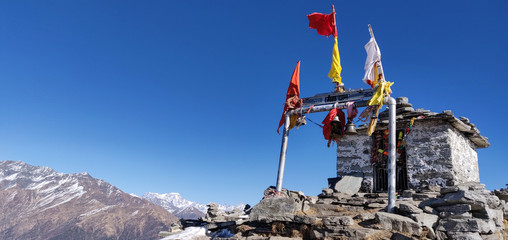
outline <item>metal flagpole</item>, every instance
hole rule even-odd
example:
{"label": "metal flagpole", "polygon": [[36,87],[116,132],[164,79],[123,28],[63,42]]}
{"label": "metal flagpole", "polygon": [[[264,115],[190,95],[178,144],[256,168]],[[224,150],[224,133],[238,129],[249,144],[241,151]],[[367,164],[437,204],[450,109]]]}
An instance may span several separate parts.
{"label": "metal flagpole", "polygon": [[276,190],[277,192],[281,192],[282,188],[282,184],[284,172],[287,149],[287,148],[289,133],[290,117],[290,113],[286,113],[285,116],[285,121],[283,133],[279,163],[278,173],[277,175]]}
{"label": "metal flagpole", "polygon": [[393,212],[395,204],[396,179],[396,100],[392,97],[384,97],[384,104],[388,104],[389,110],[389,140],[388,138],[389,146],[388,181],[388,201],[387,212]]}

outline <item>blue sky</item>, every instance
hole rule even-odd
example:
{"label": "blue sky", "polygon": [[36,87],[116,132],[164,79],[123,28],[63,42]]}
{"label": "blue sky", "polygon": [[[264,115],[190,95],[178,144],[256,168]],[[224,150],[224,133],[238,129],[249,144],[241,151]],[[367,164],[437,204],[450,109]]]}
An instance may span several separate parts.
{"label": "blue sky", "polygon": [[[506,109],[508,34],[508,1],[392,1],[386,2],[318,1],[75,1],[1,1],[0,7],[0,160],[21,160],[34,165],[47,166],[64,173],[88,172],[94,177],[106,180],[126,192],[140,195],[146,192],[179,192],[187,199],[203,203],[213,202],[236,204],[241,202],[254,204],[261,200],[264,188],[275,184],[281,140],[276,130],[290,78],[297,61],[301,60],[301,98],[333,89],[327,74],[330,68],[333,39],[321,36],[308,27],[306,15],[314,12],[331,13],[331,2],[336,7],[343,80],[348,88],[367,88],[361,80],[366,55],[363,47],[369,39],[367,24],[372,24],[382,55],[382,60],[387,80],[395,82],[392,97],[406,96],[415,107],[435,111],[452,110],[456,116],[467,116],[491,142],[491,147],[478,150],[481,182],[491,189],[504,187],[508,182],[506,157],[508,125],[503,123],[508,117]],[[311,124],[291,132],[284,182],[284,188],[302,191],[308,195],[317,195],[327,184],[327,178],[336,176],[336,150],[327,148],[319,127]],[[308,117],[317,122],[321,122],[326,114],[313,114]]]}

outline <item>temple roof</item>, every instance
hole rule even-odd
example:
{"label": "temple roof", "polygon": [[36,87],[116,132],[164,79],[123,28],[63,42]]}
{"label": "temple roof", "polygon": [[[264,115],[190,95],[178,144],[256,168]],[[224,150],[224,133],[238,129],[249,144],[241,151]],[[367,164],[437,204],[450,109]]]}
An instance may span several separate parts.
{"label": "temple roof", "polygon": [[[414,117],[424,116],[420,118],[415,119],[415,122],[423,121],[440,120],[447,122],[457,130],[462,133],[478,148],[486,148],[490,146],[490,144],[487,137],[480,135],[480,132],[473,123],[470,122],[468,118],[462,117],[456,118],[450,109],[442,112],[443,113],[437,113],[422,109],[414,109],[412,105],[408,101],[408,97],[400,97],[396,99],[397,104],[396,107],[396,115],[397,125],[407,123]],[[388,121],[388,109],[387,109],[379,114],[379,119],[377,127],[382,129],[387,127]],[[367,123],[358,127],[358,130],[361,131],[367,128]]]}

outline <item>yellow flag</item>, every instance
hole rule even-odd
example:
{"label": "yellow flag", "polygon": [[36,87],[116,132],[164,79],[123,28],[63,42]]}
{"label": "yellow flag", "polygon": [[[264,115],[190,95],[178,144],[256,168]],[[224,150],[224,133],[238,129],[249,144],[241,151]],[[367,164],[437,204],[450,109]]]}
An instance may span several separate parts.
{"label": "yellow flag", "polygon": [[340,74],[342,69],[340,63],[340,58],[339,54],[337,37],[335,37],[335,41],[333,49],[333,52],[332,63],[330,71],[328,75],[332,80],[332,82],[336,82],[340,84],[342,84],[341,78]]}
{"label": "yellow flag", "polygon": [[388,82],[383,80],[379,82],[378,87],[372,98],[369,100],[368,105],[371,106],[376,105],[380,106],[383,105],[383,98],[386,96],[391,94],[391,87],[393,84],[393,82]]}

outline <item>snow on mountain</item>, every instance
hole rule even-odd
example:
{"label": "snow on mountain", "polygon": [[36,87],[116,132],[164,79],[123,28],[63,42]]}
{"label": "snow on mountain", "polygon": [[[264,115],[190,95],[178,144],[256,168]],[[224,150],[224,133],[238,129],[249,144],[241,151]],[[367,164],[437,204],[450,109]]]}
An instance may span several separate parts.
{"label": "snow on mountain", "polygon": [[48,167],[33,166],[20,161],[0,161],[0,239],[69,239],[69,233],[72,239],[157,239],[159,231],[167,229],[178,219],[163,208],[144,199],[127,194],[114,186],[102,180],[93,178],[87,173],[66,174],[57,172]]}
{"label": "snow on mountain", "polygon": [[[185,217],[178,216],[178,213],[186,212],[196,212],[189,209],[190,208],[194,208],[200,211],[203,215],[206,214],[208,208],[206,204],[202,204],[191,201],[184,198],[178,193],[166,193],[162,194],[150,192],[143,195],[142,197],[156,204],[161,206],[177,216],[181,218],[187,218]],[[238,205],[223,205],[219,204],[219,210],[224,211],[231,211],[235,209],[239,209],[243,210],[245,206],[243,203]],[[194,217],[189,219],[195,219]],[[188,209],[187,211],[183,210]]]}

